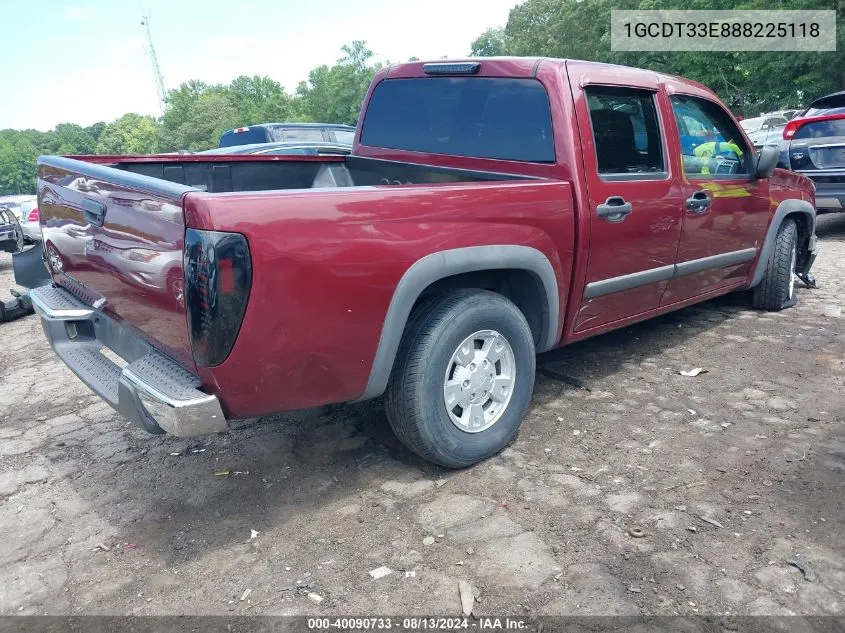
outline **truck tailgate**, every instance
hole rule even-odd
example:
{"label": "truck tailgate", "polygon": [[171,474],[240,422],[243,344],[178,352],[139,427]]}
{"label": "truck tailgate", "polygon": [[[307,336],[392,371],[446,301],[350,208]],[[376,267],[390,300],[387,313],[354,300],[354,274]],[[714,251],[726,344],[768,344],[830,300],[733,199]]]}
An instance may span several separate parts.
{"label": "truck tailgate", "polygon": [[185,311],[183,257],[185,232],[181,197],[193,188],[182,185],[68,158],[49,156],[38,160],[40,219],[48,265],[54,282],[135,332],[148,343],[193,372],[197,370],[192,355]]}

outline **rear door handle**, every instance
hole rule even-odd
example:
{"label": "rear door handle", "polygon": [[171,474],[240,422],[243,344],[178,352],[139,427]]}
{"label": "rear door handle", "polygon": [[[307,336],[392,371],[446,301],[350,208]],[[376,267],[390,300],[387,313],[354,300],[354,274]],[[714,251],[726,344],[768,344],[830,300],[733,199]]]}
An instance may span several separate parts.
{"label": "rear door handle", "polygon": [[633,211],[633,207],[631,203],[625,201],[623,197],[619,196],[612,196],[607,199],[605,203],[597,205],[596,209],[598,217],[602,218],[611,223],[617,223],[621,222]]}
{"label": "rear door handle", "polygon": [[708,213],[712,205],[712,200],[708,192],[701,190],[693,193],[686,201],[686,207],[688,211],[694,214],[700,215]]}
{"label": "rear door handle", "polygon": [[84,219],[91,224],[102,227],[104,224],[106,209],[105,205],[101,202],[85,198],[82,202],[81,206],[83,211]]}

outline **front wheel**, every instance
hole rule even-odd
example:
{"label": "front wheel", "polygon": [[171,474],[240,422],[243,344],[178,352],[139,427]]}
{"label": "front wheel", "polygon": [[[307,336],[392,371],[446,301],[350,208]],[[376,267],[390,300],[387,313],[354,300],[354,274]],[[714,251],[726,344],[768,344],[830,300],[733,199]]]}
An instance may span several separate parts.
{"label": "front wheel", "polygon": [[795,291],[795,278],[797,259],[798,237],[798,229],[794,220],[786,218],[778,229],[774,249],[768,260],[759,264],[766,266],[762,281],[753,289],[752,304],[755,309],[777,311],[794,306],[796,302]]}
{"label": "front wheel", "polygon": [[457,290],[434,297],[415,310],[404,333],[385,398],[387,415],[394,432],[407,447],[424,458],[443,466],[453,468],[466,467],[498,453],[511,441],[521,424],[532,395],[535,375],[535,350],[533,338],[525,317],[513,303],[499,294],[482,290]]}

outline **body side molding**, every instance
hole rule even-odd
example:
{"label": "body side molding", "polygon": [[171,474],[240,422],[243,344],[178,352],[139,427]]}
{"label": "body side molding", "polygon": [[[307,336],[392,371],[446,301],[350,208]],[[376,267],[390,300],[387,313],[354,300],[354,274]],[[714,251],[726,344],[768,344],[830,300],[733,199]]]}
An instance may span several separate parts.
{"label": "body side molding", "polygon": [[757,249],[752,247],[745,249],[723,253],[702,258],[678,263],[675,266],[675,271],[674,278],[690,275],[710,269],[730,266],[747,262],[753,260],[757,254]]}
{"label": "body side molding", "polygon": [[413,306],[424,290],[433,283],[446,277],[469,272],[500,269],[518,269],[530,272],[537,276],[545,293],[547,313],[537,352],[546,351],[555,346],[559,324],[560,302],[557,280],[553,267],[547,257],[537,249],[525,246],[509,245],[490,245],[452,249],[427,255],[414,263],[402,276],[390,302],[367,385],[363,393],[355,402],[366,400],[381,395],[386,387],[404,329]]}
{"label": "body side molding", "polygon": [[632,289],[653,283],[670,280],[716,268],[720,268],[743,263],[753,260],[758,252],[755,248],[749,248],[719,254],[702,258],[649,269],[642,271],[589,283],[585,288],[584,299],[588,300],[614,293]]}

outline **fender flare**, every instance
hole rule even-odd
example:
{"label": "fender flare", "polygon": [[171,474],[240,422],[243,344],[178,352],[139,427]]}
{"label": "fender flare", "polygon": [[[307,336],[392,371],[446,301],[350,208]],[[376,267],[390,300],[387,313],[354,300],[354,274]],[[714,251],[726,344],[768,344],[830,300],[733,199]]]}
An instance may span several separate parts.
{"label": "fender flare", "polygon": [[778,230],[786,217],[792,214],[802,214],[808,218],[811,229],[809,237],[812,237],[815,233],[816,211],[813,205],[802,199],[789,199],[781,202],[775,212],[764,239],[749,288],[754,288],[761,282],[768,262],[774,249]]}
{"label": "fender flare", "polygon": [[384,393],[410,313],[417,300],[426,288],[438,280],[461,273],[499,269],[520,269],[533,273],[538,277],[545,292],[548,314],[537,351],[546,351],[555,346],[559,324],[560,302],[556,275],[548,258],[540,251],[532,247],[512,245],[492,245],[453,249],[430,254],[418,260],[404,273],[395,290],[388,308],[368,382],[363,394],[355,402],[371,399]]}

